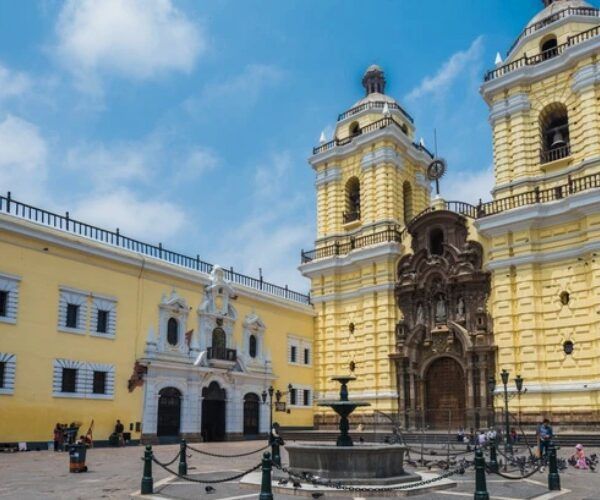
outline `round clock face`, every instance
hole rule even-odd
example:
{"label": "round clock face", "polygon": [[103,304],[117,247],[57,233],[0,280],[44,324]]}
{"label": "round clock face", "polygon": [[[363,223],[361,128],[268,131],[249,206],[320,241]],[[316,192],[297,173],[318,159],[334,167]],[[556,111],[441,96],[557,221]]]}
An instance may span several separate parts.
{"label": "round clock face", "polygon": [[441,178],[445,174],[446,170],[446,162],[441,158],[437,158],[431,162],[427,168],[427,177],[431,180],[437,180]]}

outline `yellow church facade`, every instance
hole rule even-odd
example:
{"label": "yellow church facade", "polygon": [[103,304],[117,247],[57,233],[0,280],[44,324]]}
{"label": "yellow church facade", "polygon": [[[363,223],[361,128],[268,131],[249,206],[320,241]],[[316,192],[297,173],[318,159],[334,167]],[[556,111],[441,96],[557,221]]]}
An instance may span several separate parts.
{"label": "yellow church facade", "polygon": [[529,424],[546,417],[563,425],[583,428],[600,422],[600,14],[583,0],[545,0],[543,8],[520,33],[503,61],[501,55],[482,81],[481,94],[488,105],[494,149],[494,185],[491,201],[476,205],[444,199],[431,190],[447,165],[416,139],[416,126],[410,114],[385,91],[385,74],[379,66],[369,66],[363,78],[364,97],[339,115],[332,141],[322,137],[308,161],[315,174],[317,233],[313,250],[302,251],[299,271],[310,280],[310,296],[155,246],[0,197],[0,442],[49,441],[54,423],[81,422],[85,429],[93,418],[95,437],[106,440],[119,418],[133,438],[152,441],[175,436],[209,440],[237,439],[266,433],[271,420],[268,387],[279,402],[272,418],[286,428],[331,426],[336,415],[316,404],[318,400],[335,398],[340,387],[330,378],[353,373],[349,397],[371,402],[352,416],[369,426],[381,411],[407,429],[492,425],[499,410],[500,371],[510,372],[508,392],[517,392],[513,380],[520,374],[526,390],[510,401],[511,412]]}

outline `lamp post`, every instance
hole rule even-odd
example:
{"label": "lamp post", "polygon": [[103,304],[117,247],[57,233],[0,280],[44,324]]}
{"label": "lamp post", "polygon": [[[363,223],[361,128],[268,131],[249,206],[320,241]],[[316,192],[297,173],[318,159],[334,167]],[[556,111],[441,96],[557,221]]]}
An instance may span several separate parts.
{"label": "lamp post", "polygon": [[273,398],[274,390],[273,385],[269,386],[268,390],[263,390],[261,396],[263,404],[266,404],[267,398],[267,394],[269,398],[270,418],[270,423],[269,427],[271,430],[273,423]]}
{"label": "lamp post", "polygon": [[[501,379],[503,386],[503,391],[502,395],[504,399],[505,441],[505,453],[508,455],[513,453],[513,445],[510,430],[508,403],[510,399],[516,395],[514,394],[509,396],[508,392],[509,372],[505,369],[503,369],[500,374]],[[527,389],[523,390],[523,384],[524,380],[519,374],[515,378],[516,394],[519,398]],[[492,396],[498,396],[494,393],[496,385],[494,377],[489,377],[488,384],[489,389]],[[495,424],[495,410],[493,412],[494,426]],[[519,405],[519,422],[520,420],[520,403]]]}

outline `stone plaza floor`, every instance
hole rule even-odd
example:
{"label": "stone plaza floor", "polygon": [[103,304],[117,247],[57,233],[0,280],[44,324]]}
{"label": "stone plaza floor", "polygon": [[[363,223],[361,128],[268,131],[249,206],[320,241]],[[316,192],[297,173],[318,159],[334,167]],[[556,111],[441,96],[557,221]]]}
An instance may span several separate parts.
{"label": "stone plaza floor", "polygon": [[[126,499],[139,495],[143,464],[141,459],[144,449],[141,445],[123,448],[99,448],[88,450],[87,464],[90,471],[81,474],[69,473],[69,458],[67,453],[43,451],[38,452],[0,453],[0,498],[21,500],[58,499]],[[549,492],[547,488],[547,473],[536,473],[529,480],[509,481],[494,475],[487,475],[488,487],[491,499],[501,500],[522,499],[536,499],[541,500],[553,498],[585,500],[600,499],[600,473],[579,471],[571,467],[561,474],[562,492]],[[218,500],[236,500],[258,498],[258,492],[246,486],[241,486],[237,480],[214,485],[214,492],[206,493],[205,485],[187,482],[172,476],[155,464],[153,470],[155,495],[143,498],[188,499],[203,497]],[[190,452],[192,456],[188,460],[190,477],[219,478],[232,476],[249,469],[260,462],[261,453],[237,458],[217,458]],[[469,471],[463,476],[453,476],[456,487],[443,491],[427,493],[419,497],[430,499],[473,498],[475,481],[473,471]],[[213,453],[233,455],[256,450],[264,444],[260,441],[193,444],[196,448]],[[156,458],[162,462],[169,462],[179,450],[177,445],[154,446]],[[276,499],[297,498],[297,496],[274,493]],[[565,458],[571,453],[571,449],[561,450],[560,455]],[[334,497],[337,498],[362,498],[354,495]],[[177,471],[177,461],[171,468]],[[588,450],[588,455],[599,450]]]}

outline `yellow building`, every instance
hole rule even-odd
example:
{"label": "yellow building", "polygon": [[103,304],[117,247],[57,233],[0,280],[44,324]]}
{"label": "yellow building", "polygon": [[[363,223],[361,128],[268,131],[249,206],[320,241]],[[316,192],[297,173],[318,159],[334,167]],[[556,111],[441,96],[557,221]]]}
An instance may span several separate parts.
{"label": "yellow building", "polygon": [[0,442],[48,442],[55,423],[81,422],[84,433],[93,419],[95,440],[107,440],[119,418],[133,439],[183,435],[193,438],[232,439],[266,433],[269,426],[269,403],[262,403],[262,393],[271,385],[280,392],[289,412],[275,412],[274,420],[287,427],[310,427],[312,423],[313,374],[312,359],[313,311],[305,295],[202,262],[196,257],[188,257],[146,244],[60,216],[25,206],[2,196],[0,210]]}

